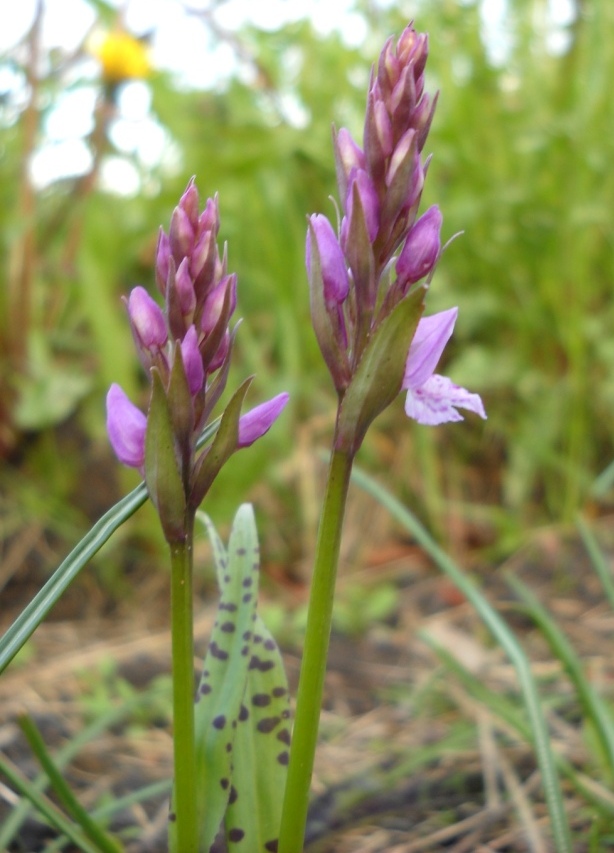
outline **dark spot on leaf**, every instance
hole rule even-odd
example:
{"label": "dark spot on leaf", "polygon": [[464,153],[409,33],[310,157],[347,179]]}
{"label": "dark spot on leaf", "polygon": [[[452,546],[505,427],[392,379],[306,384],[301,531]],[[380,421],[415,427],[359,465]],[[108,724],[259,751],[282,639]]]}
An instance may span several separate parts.
{"label": "dark spot on leaf", "polygon": [[260,568],[260,566],[259,562],[254,562],[252,565],[252,569],[253,571],[258,572]]}
{"label": "dark spot on leaf", "polygon": [[243,587],[247,588],[251,587],[253,582],[252,578],[248,577],[243,580],[242,585]]}
{"label": "dark spot on leaf", "polygon": [[256,707],[264,707],[268,706],[271,702],[271,698],[269,694],[265,693],[261,693],[259,694],[254,694],[252,698],[252,704]]}
{"label": "dark spot on leaf", "polygon": [[169,823],[170,822],[175,822],[176,820],[176,815],[174,812],[170,812],[168,816]]}
{"label": "dark spot on leaf", "polygon": [[240,556],[242,556],[246,554],[246,549],[242,547],[241,547],[236,550],[236,554]]}
{"label": "dark spot on leaf", "polygon": [[287,709],[283,711],[282,711],[281,715],[282,719],[288,719],[290,716],[290,711],[291,710]]}
{"label": "dark spot on leaf", "polygon": [[228,653],[219,647],[215,640],[210,643],[209,649],[213,657],[214,657],[220,660],[228,660]]}
{"label": "dark spot on leaf", "polygon": [[289,729],[282,729],[276,736],[279,741],[289,746],[291,742],[291,737]]}
{"label": "dark spot on leaf", "polygon": [[238,828],[232,828],[228,833],[228,837],[229,841],[233,842],[237,842],[242,840],[244,836],[244,831]]}
{"label": "dark spot on leaf", "polygon": [[241,654],[242,656],[246,656],[249,654],[250,648],[250,647],[246,645],[247,646],[243,646],[241,650]]}
{"label": "dark spot on leaf", "polygon": [[200,685],[199,691],[202,695],[206,695],[210,693],[212,690],[211,684],[205,683]]}
{"label": "dark spot on leaf", "polygon": [[229,787],[230,781],[229,783],[229,779],[225,778],[221,778],[220,783],[221,787],[225,790]]}
{"label": "dark spot on leaf", "polygon": [[254,636],[254,643],[256,643],[257,644],[262,642],[263,641],[263,637],[261,635],[257,634],[256,634]]}
{"label": "dark spot on leaf", "polygon": [[263,660],[256,655],[253,655],[250,661],[248,669],[253,670],[255,669],[261,672],[266,672],[271,670],[275,665],[273,661],[269,661]]}
{"label": "dark spot on leaf", "polygon": [[265,843],[264,847],[267,853],[277,853],[278,849],[278,839],[274,839]]}
{"label": "dark spot on leaf", "polygon": [[276,687],[272,689],[272,694],[274,698],[280,698],[287,694],[286,693],[287,691],[285,687]]}
{"label": "dark spot on leaf", "polygon": [[250,593],[245,593],[247,594],[243,595],[242,600],[243,603],[249,603],[252,599],[252,594]]}
{"label": "dark spot on leaf", "polygon": [[246,641],[250,640],[252,636],[252,632],[250,631],[245,631],[242,636],[242,638]]}
{"label": "dark spot on leaf", "polygon": [[289,762],[289,753],[286,751],[279,753],[277,757],[277,761],[283,766],[287,766]]}
{"label": "dark spot on leaf", "polygon": [[224,581],[225,583],[229,583],[231,579],[229,574],[224,576]]}
{"label": "dark spot on leaf", "polygon": [[[233,747],[232,742],[231,744],[230,742],[226,744],[226,750],[228,753],[232,751]],[[236,722],[235,723],[234,721],[233,726],[236,726]]]}
{"label": "dark spot on leaf", "polygon": [[212,724],[214,728],[220,730],[224,728],[226,724],[226,715],[218,715],[213,719]]}
{"label": "dark spot on leaf", "polygon": [[241,723],[249,718],[249,712],[248,708],[244,705],[242,704],[240,709],[239,716],[238,718]]}
{"label": "dark spot on leaf", "polygon": [[272,639],[268,639],[264,644],[264,648],[270,651],[274,650],[276,647],[275,641]]}
{"label": "dark spot on leaf", "polygon": [[219,609],[221,610],[225,610],[229,612],[235,612],[237,609],[237,605],[231,602],[227,602],[229,603],[220,603],[219,605]]}
{"label": "dark spot on leaf", "polygon": [[235,624],[232,622],[228,621],[223,623],[221,627],[221,631],[228,633],[234,632],[235,630]]}
{"label": "dark spot on leaf", "polygon": [[281,718],[276,716],[262,719],[257,725],[257,730],[262,733],[267,734],[272,732],[277,726],[281,722]]}
{"label": "dark spot on leaf", "polygon": [[229,798],[228,803],[232,804],[236,801],[238,797],[238,793],[235,787],[231,786]]}

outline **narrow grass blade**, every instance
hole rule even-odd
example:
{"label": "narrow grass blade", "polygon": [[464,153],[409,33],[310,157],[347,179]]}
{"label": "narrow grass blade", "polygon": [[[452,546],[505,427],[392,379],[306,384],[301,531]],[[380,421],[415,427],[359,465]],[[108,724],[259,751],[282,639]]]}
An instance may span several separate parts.
{"label": "narrow grass blade", "polygon": [[23,797],[27,798],[41,815],[56,829],[63,834],[83,853],[100,853],[99,848],[95,845],[82,833],[81,829],[69,820],[53,803],[42,794],[12,765],[0,758],[0,772],[4,775],[15,790]]}
{"label": "narrow grass blade", "polygon": [[[133,710],[148,701],[146,696],[138,696],[126,703],[123,707],[114,709],[110,712],[100,716],[94,722],[68,742],[54,757],[55,764],[60,770],[72,760],[86,744],[120,721]],[[27,800],[23,799],[11,812],[6,818],[0,828],[0,850],[6,850],[15,837],[24,821],[32,809],[31,803]],[[42,772],[31,784],[37,792],[42,792],[48,785],[48,776]]]}
{"label": "narrow grass blade", "polygon": [[[455,674],[471,696],[488,708],[491,713],[513,729],[528,742],[532,743],[532,731],[528,721],[514,702],[489,688],[482,681],[459,662],[453,655],[426,632],[420,632],[420,636],[436,653],[446,668]],[[614,817],[614,797],[609,790],[573,767],[563,755],[554,752],[554,757],[561,772],[594,809],[610,820]]]}
{"label": "narrow grass blade", "polygon": [[[116,530],[144,504],[147,498],[146,486],[142,483],[110,509],[91,529],[65,559],[42,588],[28,604],[0,640],[0,675],[20,650],[78,574],[108,540]],[[217,429],[219,419],[210,424],[199,439],[197,447],[201,447],[211,439]]]}
{"label": "narrow grass blade", "polygon": [[507,582],[522,601],[523,608],[534,621],[549,644],[553,652],[563,665],[576,691],[584,713],[584,717],[592,723],[602,748],[602,757],[608,766],[610,783],[614,780],[614,721],[606,704],[585,677],[581,661],[566,637],[547,611],[525,584],[513,576],[508,574]]}
{"label": "narrow grass blade", "polygon": [[611,607],[614,611],[614,581],[611,570],[593,532],[589,528],[582,516],[577,516],[577,523],[581,536],[594,568],[600,580]]}
{"label": "narrow grass blade", "polygon": [[505,622],[491,605],[473,580],[439,547],[420,523],[395,497],[364,472],[354,466],[352,477],[356,483],[382,504],[399,522],[452,581],[474,607],[499,644],[505,651],[516,670],[531,727],[533,743],[542,777],[545,795],[549,811],[556,853],[572,853],[572,842],[557,770],[545,718],[542,710],[539,696],[526,654]]}
{"label": "narrow grass blade", "polygon": [[61,773],[56,766],[45,746],[42,736],[32,719],[23,715],[18,721],[20,727],[40,765],[49,778],[49,782],[59,801],[67,812],[81,828],[85,834],[101,853],[122,853],[124,847],[108,834],[102,828],[88,813],[81,805],[75,796]]}

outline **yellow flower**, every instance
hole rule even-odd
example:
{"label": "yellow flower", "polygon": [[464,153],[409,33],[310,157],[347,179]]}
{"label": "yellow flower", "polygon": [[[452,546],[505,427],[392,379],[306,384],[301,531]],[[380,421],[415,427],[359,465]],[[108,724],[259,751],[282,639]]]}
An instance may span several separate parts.
{"label": "yellow flower", "polygon": [[102,75],[104,80],[109,83],[119,83],[125,80],[146,78],[151,72],[152,68],[147,45],[125,32],[115,31],[105,35],[98,44],[92,45],[92,52],[99,60],[102,66]]}

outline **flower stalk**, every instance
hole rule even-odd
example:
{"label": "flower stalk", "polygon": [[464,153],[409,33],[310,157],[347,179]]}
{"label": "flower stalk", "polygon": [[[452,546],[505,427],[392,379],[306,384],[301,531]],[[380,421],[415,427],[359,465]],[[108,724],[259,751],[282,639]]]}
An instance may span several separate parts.
{"label": "flower stalk", "polygon": [[171,626],[172,648],[173,714],[173,743],[175,776],[174,811],[169,818],[176,823],[177,850],[198,850],[198,831],[195,777],[196,773],[195,728],[194,721],[194,674],[192,586],[192,530],[184,542],[173,543],[170,548],[171,558]]}
{"label": "flower stalk", "polygon": [[318,534],[301,671],[298,689],[290,759],[280,831],[278,853],[301,853],[307,816],[309,793],[319,726],[319,720],[331,628],[336,577],[344,515],[353,457],[341,451],[334,451],[330,460],[327,485]]}

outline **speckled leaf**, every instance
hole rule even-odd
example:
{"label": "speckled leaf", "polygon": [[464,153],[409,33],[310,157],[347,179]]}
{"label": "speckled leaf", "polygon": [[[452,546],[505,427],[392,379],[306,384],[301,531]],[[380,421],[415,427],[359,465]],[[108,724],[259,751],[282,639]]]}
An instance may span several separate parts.
{"label": "speckled leaf", "polygon": [[234,795],[229,805],[225,820],[226,836],[229,853],[248,851],[258,853],[272,853],[276,850],[287,771],[290,741],[290,718],[288,685],[281,656],[277,645],[261,619],[257,617],[252,638],[252,646],[246,691],[234,742],[232,786]]}
{"label": "speckled leaf", "polygon": [[200,512],[196,515],[206,525],[212,546],[220,594],[217,617],[213,628],[196,699],[195,716],[198,776],[196,780],[200,827],[200,852],[208,853],[222,822],[229,801],[236,797],[232,782],[232,762],[236,732],[244,710],[243,702],[250,664],[252,660],[252,638],[256,621],[259,563],[259,549],[252,505],[244,504],[239,509],[234,519],[227,552],[209,518]]}

